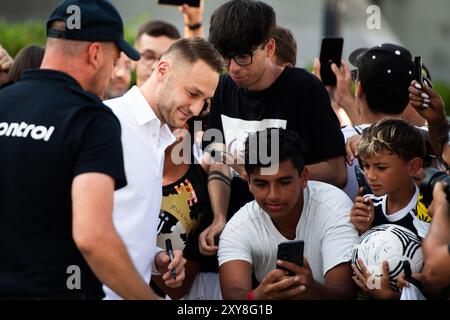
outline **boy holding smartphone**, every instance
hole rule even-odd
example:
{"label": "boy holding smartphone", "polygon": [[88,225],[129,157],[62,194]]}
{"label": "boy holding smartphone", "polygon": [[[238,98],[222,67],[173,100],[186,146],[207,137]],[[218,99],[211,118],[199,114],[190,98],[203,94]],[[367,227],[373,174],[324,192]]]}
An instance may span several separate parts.
{"label": "boy holding smartphone", "polygon": [[[250,135],[245,144],[245,169],[249,177],[249,188],[256,199],[240,209],[227,224],[221,236],[219,244],[219,259],[222,295],[224,299],[253,299],[257,300],[276,299],[344,299],[353,297],[353,289],[350,264],[352,246],[359,239],[356,231],[349,221],[349,214],[352,203],[342,191],[335,187],[324,183],[308,181],[308,171],[304,164],[303,153],[300,140],[296,133],[282,129],[271,128]],[[277,247],[279,243],[299,239],[304,240],[304,267],[285,261],[277,261]],[[278,167],[276,173],[268,175],[263,169]],[[252,269],[260,285],[252,287]],[[261,154],[270,154],[271,158],[269,164],[261,158]],[[295,276],[288,276],[288,271],[277,269],[277,266],[290,270]],[[272,159],[277,152],[278,160]],[[274,150],[267,151],[273,145]],[[256,139],[260,143],[252,143]]]}

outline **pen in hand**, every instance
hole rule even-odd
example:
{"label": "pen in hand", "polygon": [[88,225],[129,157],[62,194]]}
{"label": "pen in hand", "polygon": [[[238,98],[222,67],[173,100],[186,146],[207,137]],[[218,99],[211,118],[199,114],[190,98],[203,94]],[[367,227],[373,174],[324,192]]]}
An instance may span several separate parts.
{"label": "pen in hand", "polygon": [[[165,243],[166,245],[166,250],[170,258],[170,262],[172,262],[174,258],[174,255],[171,241],[170,239],[166,239]],[[172,278],[175,280],[177,276],[176,269],[177,268],[173,268],[171,271]]]}

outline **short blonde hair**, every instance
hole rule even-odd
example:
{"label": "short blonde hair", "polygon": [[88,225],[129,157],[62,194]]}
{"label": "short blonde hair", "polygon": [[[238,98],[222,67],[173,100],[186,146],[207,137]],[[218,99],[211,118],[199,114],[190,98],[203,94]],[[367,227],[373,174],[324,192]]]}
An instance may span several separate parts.
{"label": "short blonde hair", "polygon": [[358,154],[361,159],[365,159],[386,152],[392,155],[396,155],[405,161],[409,161],[417,157],[424,159],[426,147],[424,137],[419,130],[405,121],[392,119],[384,119],[377,122],[370,127],[364,130],[360,141],[358,144]]}

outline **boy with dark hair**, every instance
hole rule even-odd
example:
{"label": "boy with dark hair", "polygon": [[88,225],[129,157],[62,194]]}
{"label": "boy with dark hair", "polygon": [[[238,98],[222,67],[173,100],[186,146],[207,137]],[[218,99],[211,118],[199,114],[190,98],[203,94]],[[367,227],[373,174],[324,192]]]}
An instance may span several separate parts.
{"label": "boy with dark hair", "polygon": [[[246,171],[249,177],[249,187],[256,200],[248,203],[237,212],[227,224],[220,238],[218,256],[219,260],[222,295],[225,299],[253,299],[257,300],[278,299],[344,299],[353,297],[353,289],[349,262],[352,248],[357,239],[357,232],[349,221],[349,210],[352,203],[343,192],[335,187],[321,182],[308,181],[308,169],[304,165],[304,157],[299,137],[296,133],[282,129],[270,128],[250,135],[245,144]],[[277,245],[282,242],[301,239],[305,241],[304,267],[285,261],[277,261]],[[252,282],[252,269],[259,284],[253,289]],[[262,169],[277,168],[273,174],[264,174]],[[295,276],[288,276],[288,272],[275,268],[281,266],[293,272]],[[269,156],[268,162],[265,155]]]}
{"label": "boy with dark hair", "polygon": [[[208,119],[208,129],[215,129],[221,132],[225,140],[215,142],[225,143],[228,151],[236,158],[241,157],[244,149],[244,142],[249,132],[254,132],[271,127],[276,127],[295,131],[306,143],[305,162],[312,179],[344,187],[346,180],[344,143],[338,120],[331,107],[329,97],[325,89],[318,79],[305,70],[294,68],[285,68],[275,65],[272,61],[276,46],[273,34],[276,24],[275,12],[272,7],[263,2],[250,0],[234,0],[226,3],[215,11],[211,18],[210,41],[223,56],[229,74],[221,76],[218,88],[211,102],[211,112]],[[211,200],[217,218],[211,227],[201,237],[206,238],[209,245],[203,248],[206,253],[214,254],[213,239],[222,230],[227,212],[230,216],[245,203],[253,199],[246,182],[240,179],[239,175],[245,179],[246,175],[243,165],[233,163],[233,178],[231,182],[231,196],[228,181],[223,181],[223,177],[216,173],[210,180]],[[225,164],[210,165],[210,172],[219,171],[226,174],[228,169]],[[228,211],[228,202],[231,197],[231,203]]]}

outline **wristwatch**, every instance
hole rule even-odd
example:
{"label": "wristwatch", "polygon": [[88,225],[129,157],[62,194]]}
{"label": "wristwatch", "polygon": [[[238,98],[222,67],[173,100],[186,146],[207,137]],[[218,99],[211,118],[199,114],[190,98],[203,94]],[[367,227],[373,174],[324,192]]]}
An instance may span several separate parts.
{"label": "wristwatch", "polygon": [[196,30],[200,28],[201,28],[202,24],[200,21],[199,23],[191,24],[186,24],[187,27],[191,30]]}

